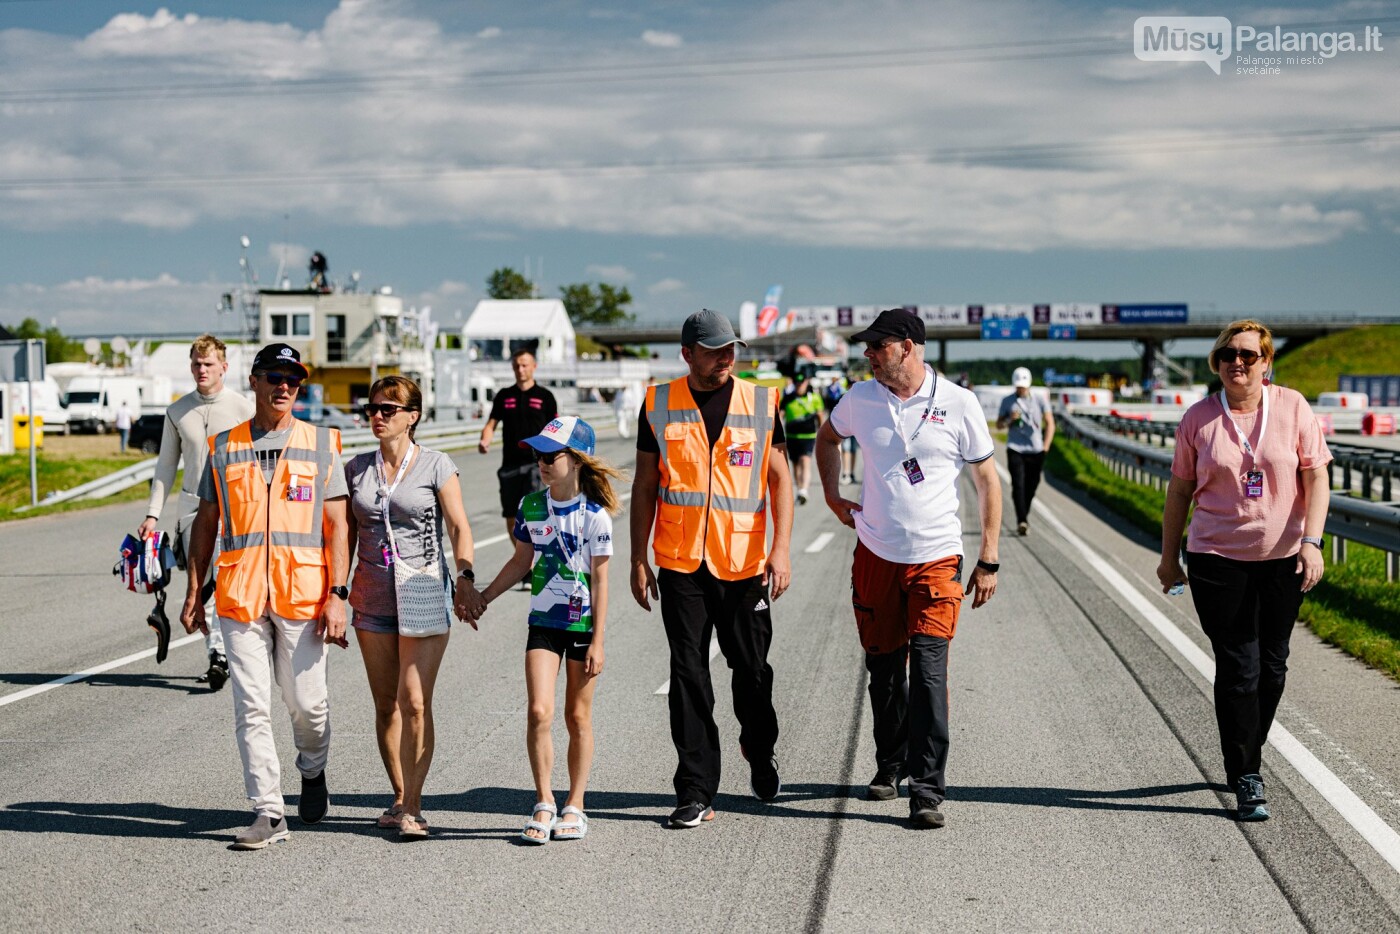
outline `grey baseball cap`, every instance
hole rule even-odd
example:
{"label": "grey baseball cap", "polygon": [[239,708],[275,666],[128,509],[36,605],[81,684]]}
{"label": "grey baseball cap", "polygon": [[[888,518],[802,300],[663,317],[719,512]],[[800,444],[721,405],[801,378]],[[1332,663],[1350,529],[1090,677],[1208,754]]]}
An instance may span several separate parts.
{"label": "grey baseball cap", "polygon": [[683,324],[681,334],[681,341],[683,345],[697,344],[708,349],[718,349],[734,344],[747,347],[746,343],[737,337],[728,318],[718,312],[706,308],[688,317]]}

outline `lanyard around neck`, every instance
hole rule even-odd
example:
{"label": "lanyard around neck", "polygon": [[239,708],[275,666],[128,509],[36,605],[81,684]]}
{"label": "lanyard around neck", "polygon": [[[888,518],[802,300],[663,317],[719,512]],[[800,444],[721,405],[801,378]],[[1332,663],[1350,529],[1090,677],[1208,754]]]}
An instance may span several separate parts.
{"label": "lanyard around neck", "polygon": [[389,514],[389,503],[393,493],[403,478],[412,460],[417,448],[417,444],[412,444],[400,464],[392,484],[388,485],[382,450],[376,452],[376,469],[380,485],[381,506],[384,522],[387,529],[390,521]]}
{"label": "lanyard around neck", "polygon": [[910,456],[909,446],[918,436],[928,419],[933,407],[937,388],[937,373],[925,363],[924,370],[932,376],[932,382],[929,399],[912,436],[906,436],[899,401],[889,389],[885,389],[894,400],[889,403],[892,412],[895,430],[903,444],[906,459]]}
{"label": "lanyard around neck", "polygon": [[[1251,444],[1246,433],[1242,431],[1232,415],[1223,388],[1218,397],[1224,414],[1231,424],[1240,442],[1243,451],[1250,457],[1252,466],[1258,462],[1255,446]],[[1269,407],[1268,399],[1269,395],[1268,388],[1264,387],[1260,405],[1261,409],[1260,416],[1258,448],[1262,450],[1268,425]]]}

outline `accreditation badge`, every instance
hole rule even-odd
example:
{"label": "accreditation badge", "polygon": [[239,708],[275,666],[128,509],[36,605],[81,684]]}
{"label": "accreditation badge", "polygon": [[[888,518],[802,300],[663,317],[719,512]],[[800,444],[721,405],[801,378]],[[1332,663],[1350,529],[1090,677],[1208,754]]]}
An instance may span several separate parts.
{"label": "accreditation badge", "polygon": [[1264,490],[1264,475],[1262,471],[1256,469],[1245,472],[1245,494],[1247,498],[1257,499],[1262,498]]}

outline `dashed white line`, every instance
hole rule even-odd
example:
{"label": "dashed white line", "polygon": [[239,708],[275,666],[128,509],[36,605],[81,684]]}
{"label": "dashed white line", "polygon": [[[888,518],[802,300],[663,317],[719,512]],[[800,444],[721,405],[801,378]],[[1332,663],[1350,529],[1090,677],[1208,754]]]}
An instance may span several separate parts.
{"label": "dashed white line", "polygon": [[817,553],[824,549],[835,537],[835,532],[823,532],[815,540],[804,549],[804,553],[810,554]]}

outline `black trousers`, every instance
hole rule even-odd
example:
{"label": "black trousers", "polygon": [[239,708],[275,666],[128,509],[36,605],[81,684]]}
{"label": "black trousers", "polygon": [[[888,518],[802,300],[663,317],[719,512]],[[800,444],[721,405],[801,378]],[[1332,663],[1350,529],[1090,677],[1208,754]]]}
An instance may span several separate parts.
{"label": "black trousers", "polygon": [[949,745],[949,716],[947,686],[948,640],[935,636],[912,634],[906,647],[887,654],[866,654],[866,666],[870,676],[869,691],[873,713],[877,768],[883,773],[907,775],[910,798],[923,797],[940,804],[946,797],[945,775]]}
{"label": "black trousers", "polygon": [[1216,661],[1214,700],[1227,781],[1232,785],[1242,775],[1260,772],[1261,751],[1284,690],[1290,637],[1302,600],[1302,575],[1295,573],[1296,556],[1266,561],[1240,561],[1212,554],[1188,552],[1188,574],[1193,601],[1204,631],[1211,641]]}
{"label": "black trousers", "polygon": [[1027,522],[1030,508],[1040,481],[1045,457],[1044,452],[1032,453],[1024,453],[1008,449],[1008,470],[1011,476],[1012,494],[1017,523]]}
{"label": "black trousers", "polygon": [[717,634],[721,651],[732,673],[731,686],[735,714],[741,725],[740,744],[751,761],[763,761],[773,754],[779,730],[772,701],[773,671],[766,661],[773,633],[768,594],[759,577],[736,581],[719,580],[703,565],[691,574],[661,568],[657,574],[662,617],[670,648],[670,727],[679,762],[673,779],[678,802],[695,801],[709,806],[717,793],[721,768],[719,733],[713,715],[715,701],[709,666],[711,634]]}

